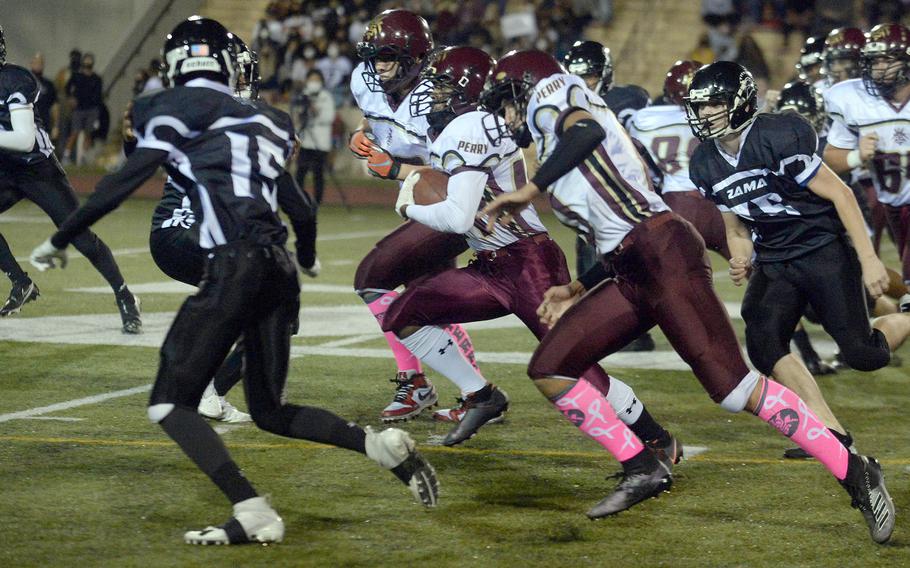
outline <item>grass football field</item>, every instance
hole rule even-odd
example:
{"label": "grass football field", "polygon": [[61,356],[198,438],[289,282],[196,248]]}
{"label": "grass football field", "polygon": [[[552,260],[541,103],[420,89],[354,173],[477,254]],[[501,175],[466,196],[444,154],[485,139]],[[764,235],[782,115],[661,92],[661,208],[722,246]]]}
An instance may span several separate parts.
{"label": "grass football field", "polygon": [[[172,283],[155,267],[147,250],[148,225],[154,201],[131,200],[95,227],[115,253],[130,287],[142,298],[145,334],[124,337],[111,291],[84,258],[73,257],[67,270],[33,274],[43,296],[0,326],[0,566],[564,566],[910,566],[910,417],[910,349],[900,353],[908,364],[871,373],[845,372],[818,380],[832,408],[856,438],[859,449],[881,460],[899,516],[891,544],[874,545],[859,512],[850,508],[848,496],[818,463],[782,460],[788,441],[754,417],[728,414],[713,404],[659,333],[657,353],[619,354],[606,359],[605,367],[631,384],[654,415],[683,441],[691,457],[676,467],[673,491],[609,519],[591,523],[583,513],[614,488],[615,461],[568,423],[539,395],[525,375],[525,365],[536,342],[514,318],[469,326],[484,374],[510,393],[513,406],[504,424],[487,426],[472,440],[453,450],[437,444],[448,427],[426,417],[404,424],[437,469],[442,488],[439,508],[424,511],[392,475],[355,453],[269,435],[250,425],[217,426],[236,460],[261,492],[268,493],[288,526],[284,542],[276,546],[196,547],[182,544],[183,531],[224,522],[231,512],[227,501],[146,415],[145,404],[157,367],[157,350],[170,321],[189,289]],[[378,414],[391,398],[394,364],[370,315],[350,289],[357,262],[398,220],[387,208],[324,208],[320,214],[321,277],[303,280],[301,332],[295,339],[287,394],[291,401],[324,407],[361,424],[379,426]],[[0,229],[25,265],[27,254],[52,232],[53,226],[35,206],[23,204],[0,216]],[[744,329],[737,310],[743,292],[728,283],[721,260],[714,256],[717,288],[729,307],[739,336]],[[544,219],[573,262],[572,236],[547,214]],[[453,403],[457,392],[445,379],[430,372],[440,390],[442,404]],[[819,329],[810,328],[821,352],[831,355],[834,347]],[[895,266],[894,248],[887,242],[884,258]],[[239,387],[228,398],[245,409]]]}

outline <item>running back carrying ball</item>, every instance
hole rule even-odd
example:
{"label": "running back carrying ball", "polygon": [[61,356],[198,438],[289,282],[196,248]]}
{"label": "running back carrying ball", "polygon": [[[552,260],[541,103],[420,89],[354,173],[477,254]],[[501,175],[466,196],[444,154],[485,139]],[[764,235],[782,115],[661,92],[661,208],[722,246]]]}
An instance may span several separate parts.
{"label": "running back carrying ball", "polygon": [[429,205],[444,201],[447,197],[447,187],[449,175],[441,171],[432,169],[424,169],[419,171],[420,177],[414,188],[413,194],[414,198],[414,203],[418,205]]}

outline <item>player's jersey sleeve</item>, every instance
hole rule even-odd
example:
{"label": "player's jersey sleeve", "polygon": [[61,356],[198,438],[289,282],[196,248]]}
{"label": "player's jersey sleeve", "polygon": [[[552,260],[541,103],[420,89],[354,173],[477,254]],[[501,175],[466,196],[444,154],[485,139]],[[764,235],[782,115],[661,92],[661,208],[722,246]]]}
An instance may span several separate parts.
{"label": "player's jersey sleeve", "polygon": [[3,99],[4,104],[12,111],[20,108],[24,108],[34,104],[37,100],[40,92],[40,88],[36,78],[27,69],[13,65],[7,65],[3,67],[2,80],[0,85],[0,95]]}
{"label": "player's jersey sleeve", "polygon": [[839,84],[827,90],[824,94],[825,104],[831,123],[827,136],[827,143],[838,148],[847,149],[853,149],[858,146],[859,134],[857,130],[849,126],[850,116],[850,92]]}
{"label": "player's jersey sleeve", "polygon": [[800,185],[805,186],[817,172],[822,162],[818,152],[818,138],[815,131],[807,121],[796,113],[784,113],[773,117],[761,131],[763,136],[762,147],[766,167],[780,176],[790,177]]}
{"label": "player's jersey sleeve", "polygon": [[[202,127],[200,117],[202,109],[196,109],[196,114],[189,109],[192,106],[172,95],[176,90],[158,90],[140,96],[135,99],[132,112],[134,133],[137,139],[136,148],[144,148],[165,151],[172,155],[187,142],[198,135]],[[191,92],[185,89],[188,95]]]}

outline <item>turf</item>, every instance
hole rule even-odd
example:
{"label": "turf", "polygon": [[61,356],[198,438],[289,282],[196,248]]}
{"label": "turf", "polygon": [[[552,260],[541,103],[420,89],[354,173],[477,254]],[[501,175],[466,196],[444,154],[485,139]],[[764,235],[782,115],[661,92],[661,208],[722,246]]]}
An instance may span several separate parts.
{"label": "turf", "polygon": [[[870,374],[846,372],[819,380],[832,408],[855,435],[859,449],[882,460],[899,516],[893,541],[884,547],[872,543],[859,513],[850,508],[848,496],[818,463],[781,460],[787,441],[749,415],[728,415],[711,403],[689,371],[608,368],[631,383],[653,413],[687,445],[708,449],[677,466],[673,491],[611,519],[590,523],[583,513],[612,489],[616,462],[562,419],[539,395],[524,375],[524,365],[482,363],[484,373],[511,394],[513,407],[505,424],[489,426],[461,448],[449,449],[433,445],[447,428],[424,417],[405,425],[435,465],[443,486],[438,509],[422,510],[391,475],[351,452],[272,436],[247,425],[226,429],[223,438],[255,486],[271,496],[288,527],[284,544],[267,547],[198,548],[182,544],[182,531],[223,522],[229,515],[228,503],[145,415],[145,392],[42,414],[34,419],[3,419],[11,413],[150,384],[156,372],[157,351],[150,347],[47,343],[29,339],[30,319],[64,315],[104,314],[117,320],[111,295],[69,291],[105,284],[84,259],[74,259],[66,270],[35,275],[43,296],[17,316],[0,321],[0,331],[23,341],[0,341],[0,566],[415,566],[578,566],[910,566],[910,523],[902,514],[910,505],[910,451],[907,446],[908,368],[892,367]],[[391,398],[392,359],[311,355],[293,359],[288,386],[288,399],[325,407],[359,423],[378,425],[378,412]],[[319,242],[324,272],[314,283],[349,286],[357,263],[383,232],[396,226],[396,217],[386,209],[345,210],[326,206],[320,216],[321,235],[349,237]],[[97,225],[98,233],[110,244],[130,284],[165,281],[145,251],[152,201],[133,200]],[[0,230],[22,257],[53,230],[36,208],[22,204],[0,218]],[[525,329],[481,329],[471,333],[479,352],[531,352],[535,342]],[[303,306],[357,306],[357,297],[341,288],[335,292],[303,293]],[[183,297],[176,294],[143,294],[144,312],[175,312]],[[571,251],[572,237],[549,216],[544,219],[566,250]],[[739,302],[742,294],[722,277],[716,283],[724,300]],[[295,346],[317,346],[340,338],[311,336],[294,339]],[[349,345],[347,349],[381,349],[384,341],[377,337]],[[442,377],[437,381],[444,403],[454,399],[455,391]],[[239,389],[228,398],[245,407]],[[895,254],[889,244],[884,255],[893,263]],[[670,349],[658,334],[658,349]],[[115,324],[109,334],[120,338]]]}

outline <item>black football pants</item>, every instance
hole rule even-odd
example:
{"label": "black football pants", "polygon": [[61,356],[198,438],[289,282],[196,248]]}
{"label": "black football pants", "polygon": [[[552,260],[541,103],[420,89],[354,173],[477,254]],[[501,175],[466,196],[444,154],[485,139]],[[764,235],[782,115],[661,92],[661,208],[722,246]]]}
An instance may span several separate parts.
{"label": "black football pants", "polygon": [[770,374],[775,364],[790,352],[789,345],[795,328],[807,305],[811,307],[826,332],[835,340],[847,364],[856,370],[871,371],[887,365],[890,360],[890,350],[883,334],[870,326],[861,266],[855,251],[844,239],[838,239],[804,256],[789,262],[761,264],[756,267],[749,280],[742,307],[742,315],[746,325],[746,341],[748,353],[753,363],[760,372]]}

